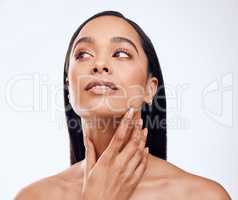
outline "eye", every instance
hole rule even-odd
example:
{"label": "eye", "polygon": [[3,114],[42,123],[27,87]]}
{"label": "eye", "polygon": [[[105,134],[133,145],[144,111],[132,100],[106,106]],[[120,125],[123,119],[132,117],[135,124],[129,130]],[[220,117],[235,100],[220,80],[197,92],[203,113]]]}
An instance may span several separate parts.
{"label": "eye", "polygon": [[75,55],[75,59],[77,60],[81,60],[85,58],[87,58],[91,56],[92,55],[85,51],[81,51],[79,52]]}
{"label": "eye", "polygon": [[[119,57],[124,58],[130,58],[131,56],[131,54],[127,51],[129,50],[122,48],[118,48],[120,49],[117,49],[115,53],[112,55],[118,55],[120,56]],[[118,56],[115,56],[117,57],[118,57]]]}

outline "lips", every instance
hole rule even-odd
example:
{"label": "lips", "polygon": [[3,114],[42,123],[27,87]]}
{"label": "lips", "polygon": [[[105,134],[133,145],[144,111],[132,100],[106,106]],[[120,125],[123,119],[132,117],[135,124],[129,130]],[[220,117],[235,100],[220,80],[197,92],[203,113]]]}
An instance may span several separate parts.
{"label": "lips", "polygon": [[85,88],[85,90],[89,90],[94,87],[97,86],[104,86],[108,87],[113,90],[118,90],[118,87],[112,82],[106,81],[102,81],[103,80],[99,81],[93,81],[87,84]]}

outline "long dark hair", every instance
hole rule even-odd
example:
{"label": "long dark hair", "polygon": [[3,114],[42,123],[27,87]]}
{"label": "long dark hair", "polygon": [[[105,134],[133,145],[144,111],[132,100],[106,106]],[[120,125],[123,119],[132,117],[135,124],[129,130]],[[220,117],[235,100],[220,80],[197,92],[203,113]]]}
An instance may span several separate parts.
{"label": "long dark hair", "polygon": [[157,78],[159,83],[158,86],[157,91],[153,99],[152,106],[144,103],[142,107],[141,114],[143,121],[143,128],[146,127],[148,128],[148,134],[146,144],[149,148],[149,152],[153,155],[165,160],[167,159],[167,138],[166,105],[166,101],[164,83],[159,61],[152,43],[148,36],[144,32],[136,23],[125,17],[120,12],[114,11],[103,11],[91,17],[81,24],[78,28],[74,33],[70,41],[66,55],[65,59],[64,68],[63,82],[64,86],[64,100],[65,112],[67,124],[70,140],[70,157],[71,165],[84,159],[85,157],[85,147],[83,141],[83,134],[81,124],[81,118],[74,111],[69,101],[68,96],[69,92],[68,89],[68,85],[66,80],[68,73],[70,55],[73,43],[75,39],[78,35],[80,31],[84,26],[88,22],[93,19],[97,17],[104,16],[115,16],[123,19],[133,26],[139,35],[141,44],[146,55],[148,60],[148,70],[147,77],[152,76]]}

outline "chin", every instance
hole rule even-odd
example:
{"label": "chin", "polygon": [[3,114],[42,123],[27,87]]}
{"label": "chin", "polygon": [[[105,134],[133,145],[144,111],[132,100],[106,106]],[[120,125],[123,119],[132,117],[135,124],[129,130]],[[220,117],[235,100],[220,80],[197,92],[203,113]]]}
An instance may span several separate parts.
{"label": "chin", "polygon": [[80,117],[85,118],[98,117],[103,118],[120,117],[125,114],[128,108],[125,106],[126,107],[117,106],[116,108],[114,107],[109,106],[106,104],[101,104],[103,105],[94,106],[90,106],[78,108],[77,109],[75,108],[74,110]]}

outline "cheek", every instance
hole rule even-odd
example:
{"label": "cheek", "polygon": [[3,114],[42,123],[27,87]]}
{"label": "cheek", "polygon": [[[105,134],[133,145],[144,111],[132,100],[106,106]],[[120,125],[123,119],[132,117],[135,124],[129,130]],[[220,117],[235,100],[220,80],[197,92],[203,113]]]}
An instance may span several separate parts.
{"label": "cheek", "polygon": [[129,105],[141,105],[142,101],[143,103],[143,98],[145,95],[146,74],[145,69],[144,69],[137,66],[137,68],[134,67],[133,69],[125,71],[118,71],[117,75],[118,73],[117,79],[121,86],[122,93],[125,94],[125,99]]}
{"label": "cheek", "polygon": [[76,68],[70,68],[68,74],[69,80],[70,90],[70,94],[71,96],[75,96],[79,87],[80,83],[79,85],[80,80],[79,75],[77,72],[78,71],[74,69]]}
{"label": "cheek", "polygon": [[84,96],[80,95],[81,93],[84,89],[84,85],[85,79],[88,79],[88,77],[84,75],[84,73],[82,69],[79,70],[79,67],[75,65],[71,65],[69,68],[68,74],[69,82],[69,86],[70,84],[69,90],[70,98],[72,106],[78,104],[80,99],[81,98]]}
{"label": "cheek", "polygon": [[147,71],[145,65],[142,64],[138,62],[131,62],[117,67],[116,69],[118,70],[114,71],[115,76],[118,82],[123,84],[127,90],[132,91],[132,92],[135,91],[139,90],[140,91],[142,90],[146,83]]}
{"label": "cheek", "polygon": [[143,102],[143,100],[145,93],[144,85],[138,82],[138,83],[131,85],[127,88],[127,100],[128,104],[133,105],[140,106]]}
{"label": "cheek", "polygon": [[83,66],[80,65],[80,66],[75,62],[69,66],[68,75],[70,83],[70,87],[71,86],[73,91],[79,90],[83,90],[84,89],[83,86],[84,86],[83,84],[88,78],[87,72],[87,68]]}

